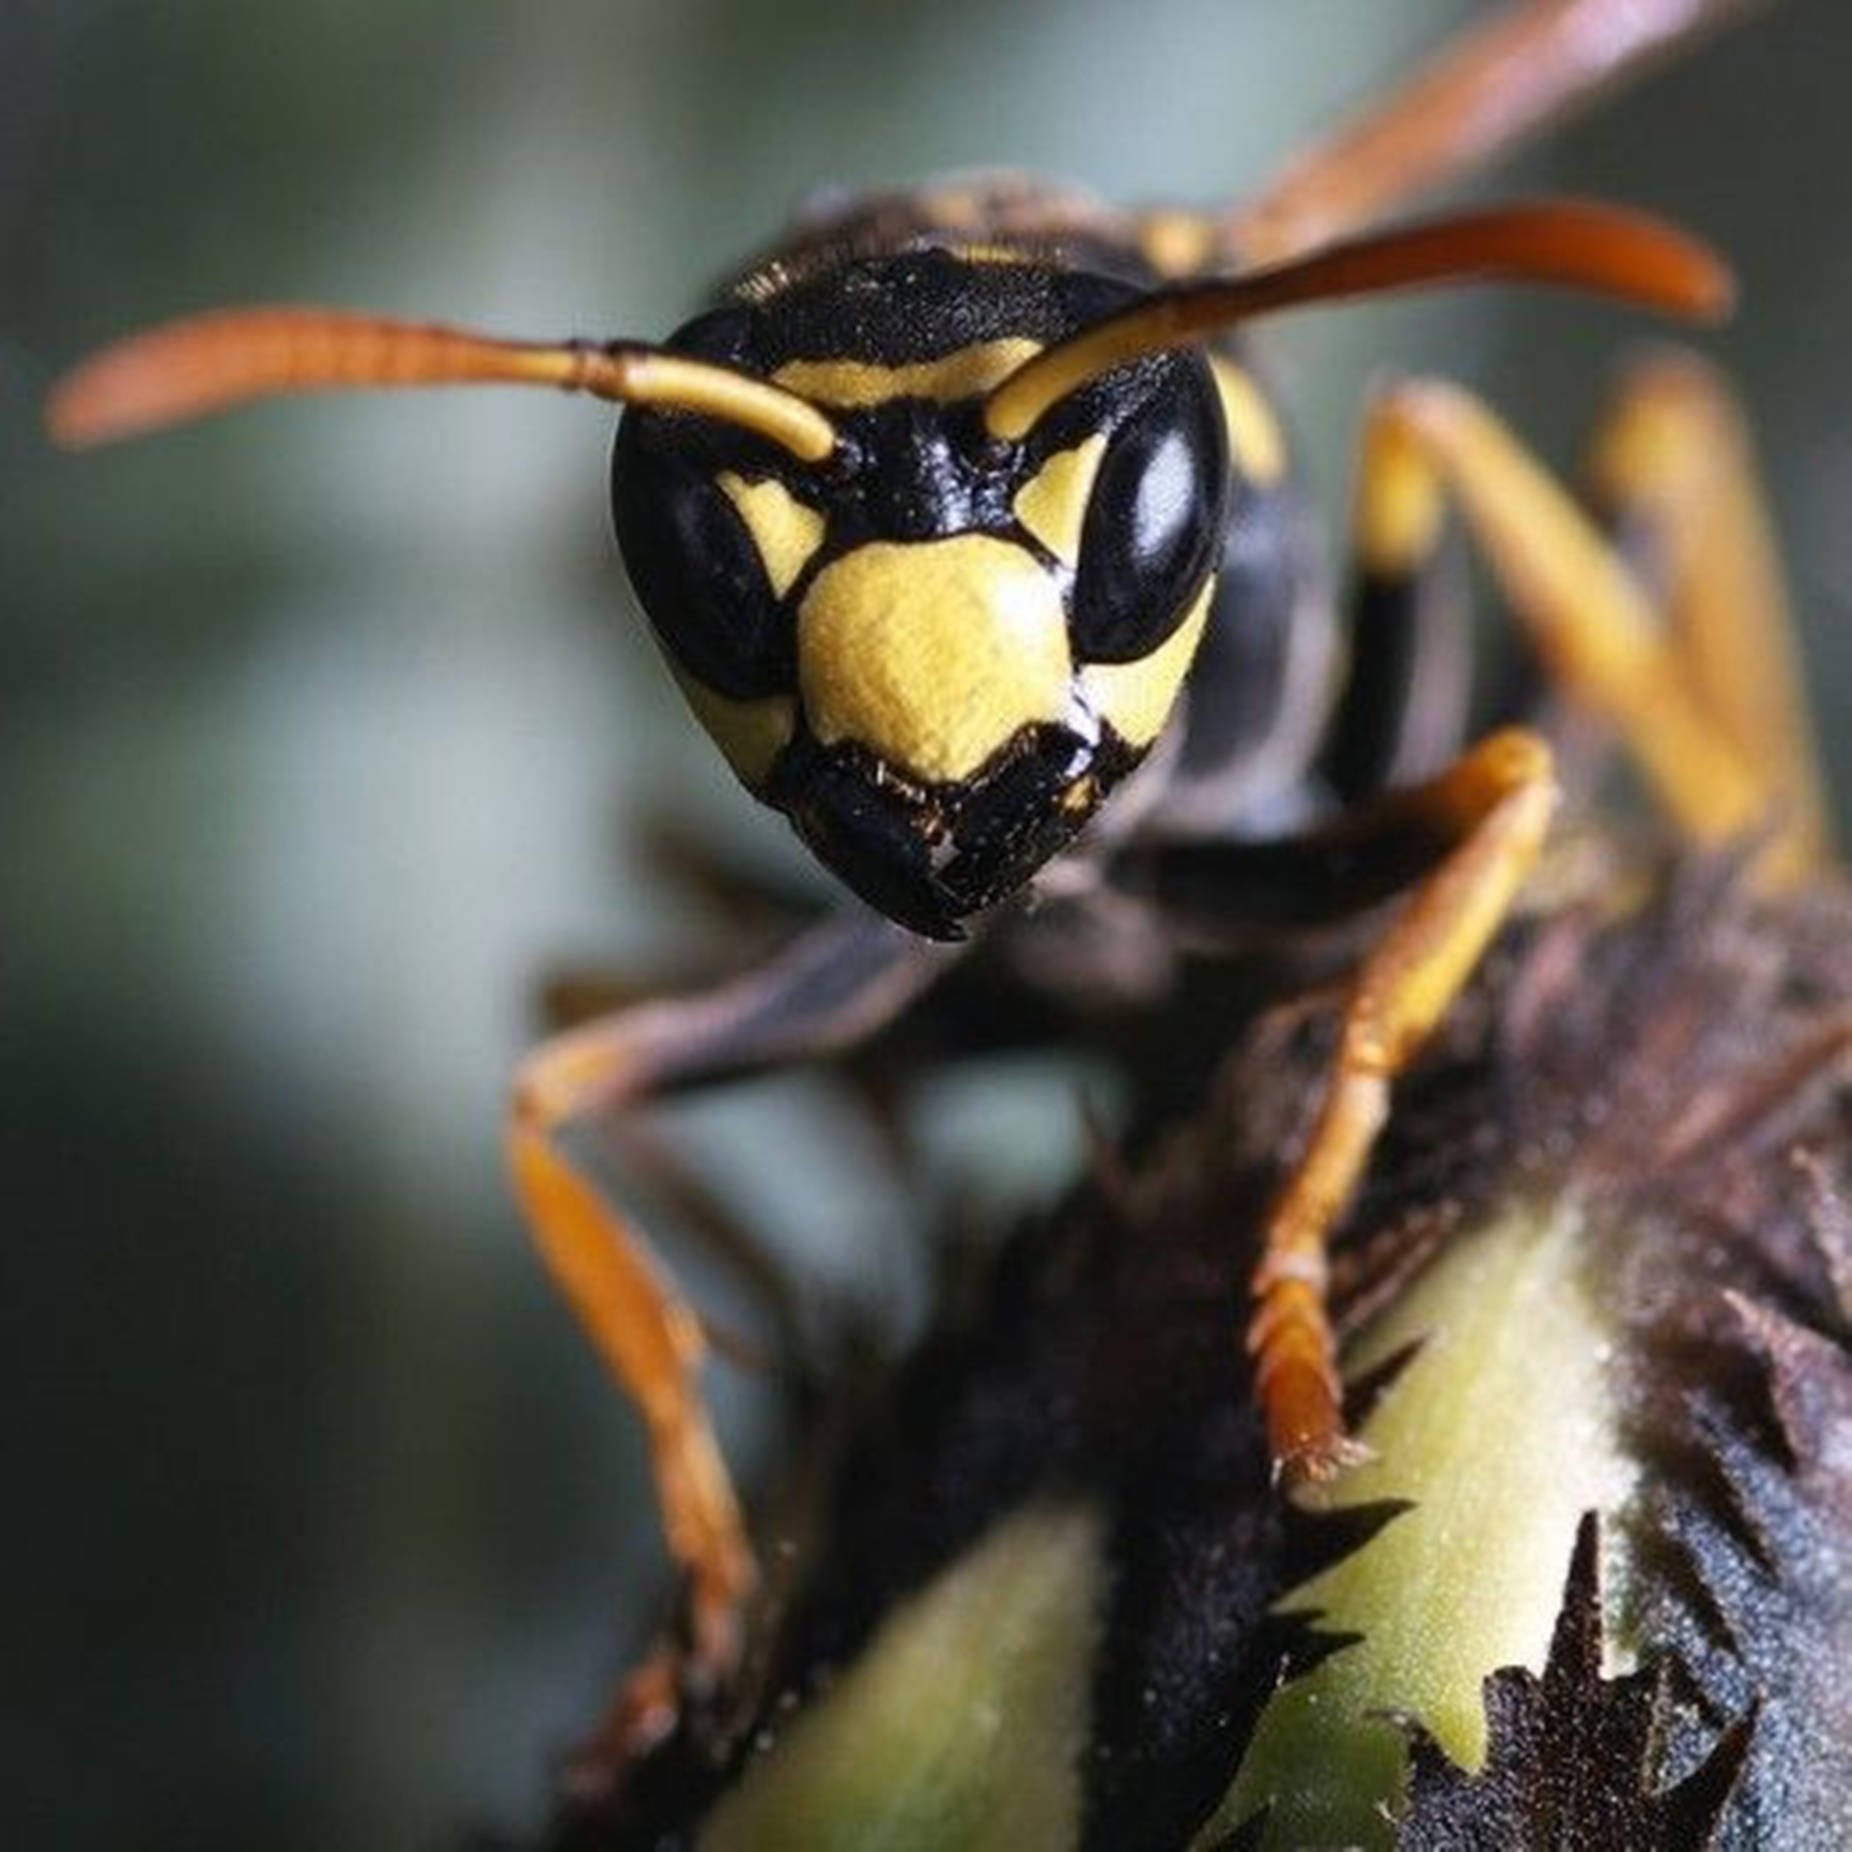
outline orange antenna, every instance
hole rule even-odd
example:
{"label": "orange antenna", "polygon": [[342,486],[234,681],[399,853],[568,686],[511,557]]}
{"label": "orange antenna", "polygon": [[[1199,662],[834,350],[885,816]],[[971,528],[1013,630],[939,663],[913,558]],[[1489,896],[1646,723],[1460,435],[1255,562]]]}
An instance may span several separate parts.
{"label": "orange antenna", "polygon": [[1465,281],[1509,280],[1589,290],[1689,319],[1720,319],[1733,303],[1734,285],[1728,267],[1709,248],[1658,219],[1608,206],[1558,201],[1509,206],[1371,234],[1246,274],[1164,288],[1034,356],[993,388],[983,408],[986,427],[998,440],[1020,440],[1055,403],[1109,368],[1142,355],[1184,345],[1235,323],[1288,307]]}
{"label": "orange antenna", "polygon": [[1362,227],[1420,194],[1469,174],[1702,36],[1765,4],[1764,0],[1516,0],[1509,6],[1480,8],[1483,17],[1395,90],[1375,101],[1214,223],[1221,249],[1235,262],[1268,263],[1309,251]]}
{"label": "orange antenna", "polygon": [[638,343],[530,343],[487,337],[452,328],[319,309],[281,307],[211,312],[155,328],[104,349],[56,383],[46,401],[46,425],[55,442],[72,448],[106,442],[175,424],[253,399],[314,390],[497,382],[555,387],[617,402],[681,410],[717,419],[759,435],[807,463],[821,463],[835,451],[838,433],[823,412],[802,397],[722,365]]}

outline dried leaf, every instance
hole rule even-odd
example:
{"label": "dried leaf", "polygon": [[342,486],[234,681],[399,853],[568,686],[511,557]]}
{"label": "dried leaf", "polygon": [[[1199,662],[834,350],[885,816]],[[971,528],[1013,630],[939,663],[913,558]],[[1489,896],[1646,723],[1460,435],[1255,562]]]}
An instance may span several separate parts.
{"label": "dried leaf", "polygon": [[[844,1393],[846,1439],[817,1472],[793,1596],[758,1640],[753,1687],[701,1711],[602,1808],[561,1817],[555,1848],[686,1847],[750,1763],[755,1732],[785,1735],[881,1653],[887,1623],[1032,1501],[1076,1501],[1100,1515],[1101,1567],[1079,1760],[1079,1848],[1305,1845],[1277,1805],[1265,1823],[1217,1811],[1274,1703],[1301,1703],[1349,1637],[1379,1668],[1344,1720],[1322,1711],[1289,1773],[1310,1791],[1344,1784],[1352,1841],[1411,1847],[1821,1848],[1852,1844],[1852,1483],[1852,1371],[1844,1345],[1845,1217],[1837,1201],[1852,1154],[1842,1017],[1852,993],[1852,898],[1831,887],[1778,905],[1755,900],[1727,870],[1703,864],[1639,911],[1561,913],[1512,932],[1406,1084],[1338,1247],[1339,1317],[1364,1322],[1354,1360],[1386,1340],[1525,1202],[1579,1232],[1541,1303],[1494,1313],[1496,1294],[1468,1295],[1445,1322],[1486,1326],[1435,1404],[1435,1483],[1411,1492],[1432,1508],[1392,1523],[1392,1505],[1310,1519],[1279,1499],[1237,1348],[1242,1282],[1281,1161],[1330,1057],[1331,1011],[1304,1007],[1237,1036],[1245,1006],[1212,986],[1144,1005],[1116,1052],[1144,1132],[1061,1205],[1007,1243],[931,1339],[881,1386]],[[1566,1593],[1560,1580],[1578,1515],[1594,1505],[1613,1526],[1616,1629],[1648,1668],[1604,1680],[1592,1527],[1584,1530]],[[1453,1622],[1478,1598],[1506,1619],[1517,1597],[1488,1571],[1486,1538],[1536,1545],[1523,1640]],[[1564,1502],[1535,1496],[1589,1461],[1588,1407],[1629,1470]],[[1339,1565],[1368,1598],[1326,1619],[1281,1614],[1292,1592]],[[1419,1635],[1424,1601],[1440,1646],[1461,1649],[1443,1704],[1394,1646]],[[1352,1723],[1401,1712],[1365,1793],[1344,1754]],[[1427,1515],[1441,1541],[1409,1576],[1364,1572]],[[1597,1308],[1562,1354],[1537,1349],[1564,1294]],[[1375,1404],[1379,1422],[1447,1347],[1432,1338]],[[1550,1396],[1587,1367],[1601,1382],[1574,1419],[1551,1419]],[[1473,1433],[1507,1443],[1514,1468],[1489,1474]],[[1809,1177],[1788,1161],[1797,1142],[1820,1154]]]}
{"label": "dried leaf", "polygon": [[1638,1671],[1612,1679],[1602,1677],[1604,1626],[1599,1582],[1597,1522],[1591,1513],[1580,1527],[1548,1659],[1541,1678],[1522,1667],[1503,1669],[1486,1680],[1484,1694],[1489,1747],[1483,1768],[1472,1774],[1458,1767],[1419,1723],[1407,1724],[1410,1747],[1409,1795],[1396,1842],[1403,1852],[1506,1852],[1513,1848],[1627,1847],[1630,1852],[1695,1852],[1714,1843],[1751,1736],[1751,1718],[1747,1714],[1718,1740],[1698,1767],[1672,1788],[1655,1788],[1654,1766],[1663,1706],[1663,1677],[1658,1671]]}
{"label": "dried leaf", "polygon": [[1845,1347],[1750,1299],[1731,1298],[1741,1333],[1764,1362],[1776,1425],[1770,1433],[1721,1396],[1704,1399],[1695,1419],[1716,1478],[1664,1485],[1653,1503],[1653,1527],[1666,1572],[1643,1587],[1641,1625],[1680,1658],[1692,1690],[1675,1719],[1673,1758],[1684,1756],[1712,1718],[1757,1704],[1762,1713],[1725,1844],[1746,1847],[1852,1844],[1852,1528],[1852,1364]]}

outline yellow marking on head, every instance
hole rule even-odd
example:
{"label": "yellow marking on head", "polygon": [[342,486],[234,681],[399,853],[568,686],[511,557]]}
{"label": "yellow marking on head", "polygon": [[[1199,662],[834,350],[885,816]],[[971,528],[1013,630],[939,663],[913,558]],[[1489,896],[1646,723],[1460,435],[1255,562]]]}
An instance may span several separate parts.
{"label": "yellow marking on head", "polygon": [[1109,723],[1125,742],[1137,749],[1147,746],[1157,737],[1169,716],[1201,640],[1215,586],[1212,576],[1177,629],[1149,655],[1131,662],[1087,664],[1080,676],[1083,697],[1100,718]]}
{"label": "yellow marking on head", "polygon": [[1223,356],[1211,355],[1211,368],[1221,402],[1232,461],[1246,478],[1261,488],[1274,486],[1284,478],[1289,460],[1286,440],[1275,413],[1261,388],[1249,373]]}
{"label": "yellow marking on head", "polygon": [[904,775],[932,784],[970,776],[1025,723],[1062,721],[1070,706],[1073,672],[1060,593],[1053,577],[1024,549],[987,535],[968,534],[920,543],[871,542],[829,564],[810,585],[798,616],[799,683],[809,725],[821,743],[859,742]]}
{"label": "yellow marking on head", "polygon": [[948,402],[985,394],[1040,350],[1041,343],[1022,337],[1010,337],[970,345],[930,360],[890,366],[872,362],[830,359],[790,361],[773,373],[772,383],[816,404],[863,410],[905,396]]}
{"label": "yellow marking on head", "polygon": [[717,481],[744,521],[761,560],[775,596],[782,598],[824,539],[825,516],[794,498],[781,482],[771,477],[752,484],[733,471],[721,472]]}
{"label": "yellow marking on head", "polygon": [[1368,572],[1399,577],[1414,575],[1433,558],[1440,541],[1446,507],[1439,477],[1410,434],[1398,424],[1377,416],[1368,424],[1359,463],[1354,520],[1354,544],[1359,564]]}
{"label": "yellow marking on head", "polygon": [[1188,277],[1201,272],[1215,255],[1216,233],[1213,223],[1201,214],[1175,209],[1159,209],[1142,216],[1137,231],[1140,254],[1158,275],[1168,278]]}
{"label": "yellow marking on head", "polygon": [[796,700],[786,694],[745,700],[719,694],[693,677],[671,659],[670,667],[694,715],[719,748],[738,777],[750,790],[761,787],[777,756],[795,733]]}
{"label": "yellow marking on head", "polygon": [[1058,558],[1071,567],[1077,563],[1084,520],[1092,490],[1106,446],[1106,437],[1096,433],[1077,446],[1051,455],[1036,474],[1017,491],[1011,506],[1017,520]]}

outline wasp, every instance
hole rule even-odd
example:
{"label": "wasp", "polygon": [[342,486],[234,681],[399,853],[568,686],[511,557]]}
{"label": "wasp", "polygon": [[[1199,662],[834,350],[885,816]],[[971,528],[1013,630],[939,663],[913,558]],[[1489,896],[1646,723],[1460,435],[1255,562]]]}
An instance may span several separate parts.
{"label": "wasp", "polygon": [[627,1707],[636,1742],[666,1729],[681,1693],[729,1675],[756,1560],[699,1388],[705,1329],[638,1226],[596,1183],[563,1134],[685,1087],[852,1048],[916,1003],[965,952],[1061,914],[1103,926],[1129,906],[1179,934],[1278,917],[1383,917],[1350,975],[1327,1086],[1262,1228],[1244,1340],[1274,1456],[1289,1484],[1327,1478],[1351,1458],[1323,1258],[1405,1070],[1468,979],[1538,861],[1560,798],[1545,734],[1513,724],[1466,745],[1464,705],[1435,699],[1434,567],[1453,516],[1475,540],[1553,686],[1604,720],[1685,832],[1712,841],[1785,817],[1769,854],[1797,867],[1825,852],[1803,705],[1780,655],[1781,598],[1733,405],[1698,361],[1660,358],[1632,376],[1601,429],[1590,513],[1467,391],[1427,378],[1385,388],[1364,418],[1347,587],[1333,595],[1275,406],[1240,340],[1246,323],[1292,307],[1483,279],[1577,288],[1701,322],[1729,306],[1729,270],[1697,239],[1613,206],[1546,200],[1387,226],[1387,214],[1517,142],[1590,92],[1736,7],[1733,0],[1524,0],[1476,26],[1405,86],[1232,207],[1125,210],[1019,175],[956,180],[816,211],[666,341],[528,342],[312,308],[215,311],[132,337],[74,369],[47,401],[52,435],[73,446],[118,438],[268,395],[316,389],[494,382],[549,386],[621,404],[610,492],[622,559],[674,679],[744,788],[783,817],[854,898],[768,963],[707,994],[643,1003],[560,1033],[520,1064],[505,1132],[516,1194],[543,1261],[647,1427],[665,1535],[688,1583],[688,1636],[638,1676]]}

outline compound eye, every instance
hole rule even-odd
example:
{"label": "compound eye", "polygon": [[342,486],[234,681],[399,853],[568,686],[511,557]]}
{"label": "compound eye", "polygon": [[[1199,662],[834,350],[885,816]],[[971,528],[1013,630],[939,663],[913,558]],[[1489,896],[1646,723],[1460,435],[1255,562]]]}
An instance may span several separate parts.
{"label": "compound eye", "polygon": [[1102,460],[1084,523],[1073,598],[1073,638],[1077,657],[1084,662],[1131,662],[1150,654],[1182,621],[1213,566],[1223,524],[1227,483],[1226,439],[1213,391],[1198,362],[1187,373],[1164,386],[1117,429]]}
{"label": "compound eye", "polygon": [[725,476],[706,461],[680,456],[659,441],[636,441],[628,427],[645,421],[633,414],[620,434],[613,464],[612,491],[615,530],[633,585],[661,644],[681,668],[711,691],[743,701],[793,691],[796,685],[794,626],[780,606],[761,553],[736,502],[723,487]]}

